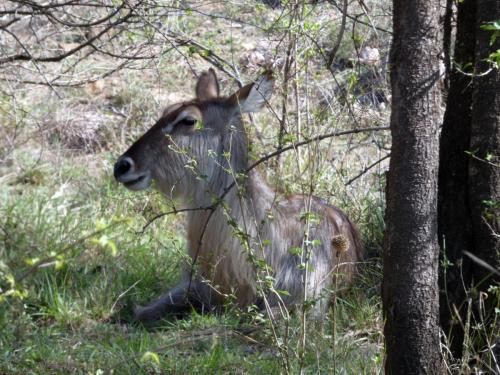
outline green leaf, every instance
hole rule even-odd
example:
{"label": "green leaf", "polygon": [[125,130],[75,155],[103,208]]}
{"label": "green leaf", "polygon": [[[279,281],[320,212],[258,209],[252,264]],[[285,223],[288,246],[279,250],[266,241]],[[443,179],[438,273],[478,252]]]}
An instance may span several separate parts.
{"label": "green leaf", "polygon": [[497,20],[492,22],[481,25],[481,29],[488,31],[492,31],[492,34],[490,40],[490,45],[493,45],[500,34],[500,20]]}
{"label": "green leaf", "polygon": [[489,61],[498,65],[500,65],[500,49],[490,54],[488,58]]}
{"label": "green leaf", "polygon": [[281,295],[286,296],[290,296],[290,293],[286,290],[277,290],[276,292]]}
{"label": "green leaf", "polygon": [[148,351],[144,353],[141,358],[141,362],[153,362],[157,364],[158,365],[160,365],[160,360],[158,354],[153,352]]}
{"label": "green leaf", "polygon": [[97,220],[95,225],[96,231],[104,230],[107,226],[107,224],[103,218]]}
{"label": "green leaf", "polygon": [[271,245],[271,241],[267,239],[262,241],[262,246],[269,246]]}
{"label": "green leaf", "polygon": [[490,30],[494,31],[496,30],[500,31],[500,20],[496,20],[496,21],[491,22],[481,25],[481,29],[490,31]]}
{"label": "green leaf", "polygon": [[293,247],[289,249],[289,251],[292,255],[299,256],[302,254],[302,248],[298,247]]}

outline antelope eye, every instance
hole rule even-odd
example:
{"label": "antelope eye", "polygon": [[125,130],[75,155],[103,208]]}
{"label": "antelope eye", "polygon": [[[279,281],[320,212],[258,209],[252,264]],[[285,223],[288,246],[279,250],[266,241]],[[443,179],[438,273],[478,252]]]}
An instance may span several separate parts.
{"label": "antelope eye", "polygon": [[187,117],[177,122],[180,124],[188,126],[192,126],[196,124],[197,121],[198,120],[192,117]]}

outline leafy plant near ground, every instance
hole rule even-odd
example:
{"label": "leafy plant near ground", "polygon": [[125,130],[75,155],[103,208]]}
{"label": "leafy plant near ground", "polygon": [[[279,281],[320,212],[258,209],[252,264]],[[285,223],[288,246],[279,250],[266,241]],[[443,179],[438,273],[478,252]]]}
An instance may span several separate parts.
{"label": "leafy plant near ground", "polygon": [[[186,320],[167,320],[153,331],[128,323],[131,306],[150,300],[176,281],[184,249],[179,219],[170,217],[154,223],[142,234],[137,234],[146,221],[150,207],[163,204],[155,194],[131,194],[120,188],[106,175],[92,176],[83,168],[75,170],[69,160],[59,170],[60,178],[51,178],[55,171],[51,166],[40,167],[40,172],[49,182],[42,184],[17,184],[2,186],[2,196],[7,197],[1,209],[2,244],[0,248],[2,263],[2,293],[9,287],[19,293],[3,293],[1,306],[0,373],[50,373],[114,371],[120,373],[175,372],[280,373],[281,365],[276,359],[276,350],[268,326],[255,323],[234,310],[220,316],[201,316],[194,313]],[[374,264],[365,268],[363,279],[348,293],[339,297],[324,327],[313,325],[308,334],[305,361],[305,370],[330,372],[333,366],[349,373],[371,373],[379,371],[381,365],[380,302],[376,292],[381,273]],[[299,321],[292,317],[289,344],[290,351],[294,351],[299,335]],[[21,280],[13,285],[7,281]],[[30,272],[36,264],[38,270]],[[292,361],[292,369],[298,364]]]}

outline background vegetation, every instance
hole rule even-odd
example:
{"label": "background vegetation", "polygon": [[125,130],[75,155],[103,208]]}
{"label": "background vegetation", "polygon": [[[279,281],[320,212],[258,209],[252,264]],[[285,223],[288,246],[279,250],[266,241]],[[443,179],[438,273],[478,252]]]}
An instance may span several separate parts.
{"label": "background vegetation", "polygon": [[[44,6],[15,1],[2,4],[3,16],[1,33],[1,102],[0,269],[2,293],[0,307],[0,372],[7,373],[204,373],[281,373],[287,360],[292,371],[358,373],[379,373],[382,366],[380,301],[378,291],[382,232],[384,161],[365,172],[366,168],[387,155],[388,134],[370,133],[325,140],[271,159],[263,169],[273,186],[280,186],[284,193],[299,192],[312,180],[316,194],[348,211],[361,228],[371,257],[356,287],[338,297],[324,328],[313,322],[308,327],[306,348],[299,347],[300,322],[295,318],[275,333],[255,315],[232,310],[221,316],[193,316],[183,320],[168,320],[153,331],[129,323],[132,306],[147,302],[176,283],[185,248],[182,214],[165,216],[141,230],[151,218],[172,208],[155,191],[132,194],[112,180],[113,161],[156,120],[165,105],[192,97],[196,75],[211,66],[216,68],[225,94],[256,78],[262,69],[273,66],[278,78],[278,91],[272,101],[272,110],[250,119],[247,128],[252,138],[252,151],[256,159],[278,147],[332,131],[387,124],[384,60],[389,42],[387,29],[389,9],[383,4],[370,4],[372,16],[358,4],[352,4],[353,19],[343,16],[341,4],[285,4],[276,10],[260,3],[185,3],[162,1],[110,2],[57,6],[55,1]],[[373,62],[363,63],[360,57],[367,47],[377,49]],[[334,52],[330,70],[325,60]],[[347,37],[337,38],[341,27]]]}
{"label": "background vegetation", "polygon": [[[390,148],[388,103],[387,58],[391,36],[391,3],[386,1],[281,2],[281,6],[248,1],[183,2],[163,0],[53,1],[8,0],[0,6],[0,374],[81,373],[87,374],[158,373],[322,373],[369,374],[382,372],[384,360],[380,292],[385,180]],[[380,130],[324,139],[273,157],[260,169],[283,195],[310,191],[345,210],[359,226],[369,256],[355,285],[350,290],[336,292],[331,312],[323,322],[309,321],[306,327],[296,316],[282,326],[271,325],[259,312],[231,309],[219,316],[192,315],[184,320],[167,320],[153,329],[131,323],[132,306],[146,303],[175,283],[185,255],[183,215],[160,215],[173,209],[174,202],[167,202],[155,191],[132,193],[115,183],[111,169],[116,158],[159,117],[164,106],[193,97],[195,77],[210,66],[216,69],[225,95],[256,78],[263,69],[272,68],[277,76],[276,92],[266,112],[246,118],[253,159],[313,137],[336,131],[378,126]],[[306,344],[300,339],[306,328]]]}

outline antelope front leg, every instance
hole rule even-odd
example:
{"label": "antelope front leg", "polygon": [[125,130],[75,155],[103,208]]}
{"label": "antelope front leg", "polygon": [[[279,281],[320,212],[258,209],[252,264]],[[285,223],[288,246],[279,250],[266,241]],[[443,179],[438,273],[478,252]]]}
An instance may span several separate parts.
{"label": "antelope front leg", "polygon": [[139,306],[134,309],[134,319],[139,322],[145,323],[157,320],[171,314],[179,316],[188,312],[194,309],[197,311],[212,311],[214,307],[211,302],[211,290],[207,285],[200,282],[193,281],[190,283],[184,282],[175,287],[155,301],[144,307]]}

